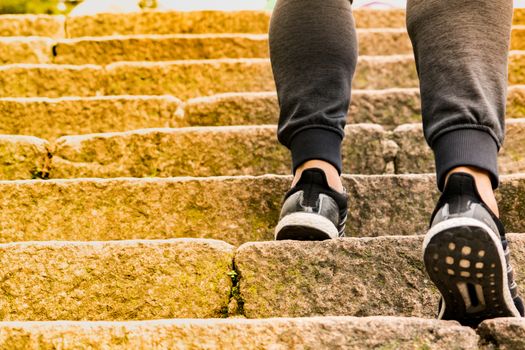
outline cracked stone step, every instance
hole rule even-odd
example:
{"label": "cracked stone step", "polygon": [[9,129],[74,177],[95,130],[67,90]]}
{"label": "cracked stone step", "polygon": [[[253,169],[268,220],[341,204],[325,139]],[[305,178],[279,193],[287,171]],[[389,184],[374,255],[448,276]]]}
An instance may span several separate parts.
{"label": "cracked stone step", "polygon": [[[375,238],[352,238],[321,242],[296,242],[292,241],[248,243],[237,249],[235,256],[235,265],[240,277],[240,297],[243,302],[244,315],[249,318],[322,316],[327,315],[335,316],[342,315],[350,316],[389,315],[432,318],[436,316],[438,308],[438,293],[424,271],[421,253],[423,236],[404,237],[391,236]],[[525,262],[525,236],[518,234],[509,234],[514,266],[518,268],[517,275],[517,282],[522,290],[525,286],[525,272],[519,269]]]}
{"label": "cracked stone step", "polygon": [[[8,37],[0,39],[0,64],[31,63],[82,64],[95,64],[106,65],[118,61],[168,61],[190,59],[247,58],[265,58],[269,57],[267,34],[171,34],[167,35],[141,35],[98,37],[87,37],[54,41],[48,38],[21,37],[12,38]],[[378,28],[380,29],[358,29],[359,47],[359,53],[364,56],[412,54],[412,48],[408,35],[404,29]],[[514,26],[512,33],[511,50],[525,50],[525,26]]]}
{"label": "cracked stone step", "polygon": [[[290,158],[289,151],[276,141],[276,126],[231,126],[229,127],[207,127],[160,129],[147,129],[116,133],[109,133],[68,136],[57,139],[53,151],[51,178],[104,177],[153,177],[241,175],[289,174]],[[347,136],[343,144],[343,163],[346,172],[363,174],[394,173],[393,162],[397,147],[392,141],[387,139],[387,133],[381,126],[372,124],[348,125],[345,130]]]}
{"label": "cracked stone step", "polygon": [[[21,64],[0,66],[0,97],[47,97],[115,95],[161,95],[170,94],[185,99],[235,91],[253,92],[270,91],[275,89],[269,59],[211,59],[209,60],[186,60],[166,62],[119,62],[104,67],[95,65],[67,65]],[[418,81],[412,55],[395,55],[393,56],[364,56],[359,59],[358,68],[352,85],[356,89],[376,89],[417,87]],[[509,84],[514,85],[525,84],[525,59],[522,51],[512,51],[509,60]]]}
{"label": "cracked stone step", "polygon": [[[35,181],[0,181],[0,206],[2,210],[2,224],[0,228],[0,242],[60,240],[75,241],[91,241],[141,239],[164,239],[186,237],[219,239],[237,246],[246,242],[272,240],[284,194],[290,186],[291,178],[287,176],[266,175],[257,177],[170,178],[166,179],[87,179]],[[377,176],[352,176],[344,175],[343,180],[350,197],[346,236],[366,236],[407,235],[424,234],[428,227],[428,222],[438,197],[434,177],[429,175]],[[525,175],[502,176],[500,188],[497,193],[504,223],[508,232],[525,232]]]}
{"label": "cracked stone step", "polygon": [[[128,96],[70,97],[53,99],[45,98],[0,98],[0,134],[11,134],[32,135],[51,140],[61,136],[111,132],[149,128],[200,126],[257,125],[277,124],[279,112],[276,92],[257,92],[255,93],[228,93],[192,99],[183,104],[179,99],[169,96]],[[379,124],[389,130],[406,123],[419,123],[421,119],[419,89],[354,90],[347,123],[370,123]],[[510,86],[507,104],[507,118],[525,118],[525,86]]]}
{"label": "cracked stone step", "polygon": [[0,261],[3,267],[0,276],[2,287],[0,291],[1,321],[90,320],[127,320],[177,318],[198,318],[221,317],[227,308],[231,287],[231,279],[228,274],[232,267],[233,247],[221,241],[181,239],[161,241],[81,242],[35,242],[6,244],[0,245]]}
{"label": "cracked stone step", "polygon": [[7,348],[17,347],[27,349],[58,348],[65,350],[96,346],[101,348],[122,349],[142,349],[146,348],[165,349],[231,349],[235,348],[250,349],[290,349],[303,348],[306,343],[311,348],[330,349],[402,349],[433,349],[437,350],[460,349],[478,349],[478,337],[473,329],[461,326],[455,322],[430,320],[426,319],[378,316],[365,318],[345,317],[283,318],[255,320],[236,319],[218,320],[203,320],[191,319],[115,322],[6,322],[0,323],[0,347]]}
{"label": "cracked stone step", "polygon": [[[413,124],[401,125],[394,130],[394,140],[399,147],[395,160],[396,166],[395,165],[396,173],[429,173],[435,171],[435,167],[433,153],[427,145],[423,137],[422,124]],[[525,140],[523,135],[525,135],[525,119],[511,119],[506,121],[506,135],[504,145],[499,154],[499,168],[501,173],[508,174],[525,172]]]}

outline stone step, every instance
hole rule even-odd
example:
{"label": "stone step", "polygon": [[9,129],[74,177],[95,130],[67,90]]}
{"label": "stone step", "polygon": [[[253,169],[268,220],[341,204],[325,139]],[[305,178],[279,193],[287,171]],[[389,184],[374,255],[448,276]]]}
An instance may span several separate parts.
{"label": "stone step", "polygon": [[[128,14],[104,14],[89,16],[70,17],[66,19],[62,16],[32,15],[0,15],[0,36],[43,36],[56,38],[94,36],[149,34],[203,33],[252,33],[263,34],[268,32],[270,13],[249,11],[233,12],[200,11],[186,12],[157,12],[156,11]],[[401,10],[380,10],[358,9],[353,11],[357,28],[405,28],[405,12]],[[514,25],[525,25],[525,10],[519,8],[514,10]]]}
{"label": "stone step", "polygon": [[[290,152],[276,140],[276,126],[271,125],[255,126],[235,126],[144,129],[125,132],[103,133],[61,137],[50,143],[37,137],[0,135],[0,161],[7,166],[0,168],[0,179],[8,180],[40,178],[119,177],[151,177],[244,175],[289,174]],[[434,171],[433,154],[423,138],[422,125],[418,123],[401,125],[391,132],[376,124],[350,124],[345,129],[346,136],[342,146],[343,172],[351,174],[391,174],[430,173]],[[525,172],[525,119],[510,119],[507,123],[505,144],[499,155],[500,170],[503,175]]]}
{"label": "stone step", "polygon": [[481,344],[485,346],[487,349],[494,348],[505,350],[521,349],[525,348],[525,320],[518,318],[501,318],[499,319],[489,320],[482,323],[478,328],[478,333],[482,340]]}
{"label": "stone step", "polygon": [[[289,174],[290,156],[288,150],[279,144],[276,138],[276,126],[233,126],[231,127],[206,127],[163,129],[147,129],[125,132],[67,136],[57,139],[51,152],[53,156],[50,178],[107,177],[153,177],[242,175],[281,174]],[[394,173],[393,162],[398,147],[388,137],[387,133],[381,126],[372,124],[349,125],[345,130],[347,135],[343,145],[345,172],[362,174]]]}
{"label": "stone step", "polygon": [[[53,157],[50,172],[50,178],[105,177],[149,177],[242,175],[289,174],[290,152],[278,143],[276,136],[276,126],[257,126],[205,127],[184,128],[147,129],[125,132],[67,136],[57,139],[51,153]],[[391,132],[375,124],[353,124],[346,127],[342,149],[344,173],[352,174],[383,174],[430,173],[435,171],[433,154],[424,139],[421,123],[400,126]],[[501,174],[525,173],[525,119],[512,119],[507,122],[505,145],[498,156]]]}
{"label": "stone step", "polygon": [[[67,65],[21,64],[0,66],[0,97],[42,97],[124,95],[173,95],[183,99],[234,91],[257,92],[275,90],[275,85],[269,59],[211,59],[209,60],[187,60],[167,62],[125,62],[115,63],[104,67],[95,65]],[[354,83],[355,88],[381,89],[391,87],[417,87],[417,76],[412,56],[378,56],[361,57],[359,66]],[[510,77],[514,80],[520,81],[521,76]],[[518,62],[512,66],[519,67]]]}
{"label": "stone step", "polygon": [[225,320],[199,320],[195,319],[122,322],[6,322],[0,323],[0,347],[29,349],[56,348],[67,350],[82,348],[113,349],[213,349],[303,349],[307,343],[309,348],[328,349],[434,349],[438,350],[459,349],[478,349],[479,338],[473,329],[459,326],[457,322],[395,317],[370,317],[366,318],[346,317],[317,317],[315,318],[281,318],[258,320],[233,319]]}
{"label": "stone step", "polygon": [[[99,37],[86,37],[75,39],[66,39],[55,41],[48,38],[23,37],[5,38],[0,38],[0,64],[31,63],[86,64],[96,64],[105,65],[120,61],[166,61],[196,59],[240,58],[269,58],[267,34],[171,34],[169,35],[142,35]],[[358,29],[359,53],[364,56],[411,54],[413,49],[405,29],[397,29],[381,28],[379,29]],[[514,26],[512,33],[511,50],[525,50],[525,26]]]}
{"label": "stone step", "polygon": [[[265,59],[211,59],[209,60],[186,60],[166,62],[119,62],[104,67],[95,65],[67,65],[21,64],[0,66],[0,97],[41,97],[123,95],[160,95],[169,94],[185,99],[235,91],[256,92],[275,90],[275,86],[269,60]],[[353,89],[377,89],[418,87],[418,79],[412,55],[395,55],[393,56],[362,56],[359,60],[358,68],[353,81]],[[514,51],[510,53],[509,66],[509,84],[514,85],[525,84],[525,60],[523,51]]]}
{"label": "stone step", "polygon": [[[320,316],[326,315],[335,316],[341,315],[350,316],[389,315],[412,317],[433,317],[437,315],[439,294],[424,270],[421,251],[423,236],[406,237],[391,236],[375,238],[353,238],[320,242],[298,242],[290,241],[255,243],[248,243],[240,247],[235,253],[235,265],[240,277],[238,300],[243,307],[243,314],[249,318]],[[525,236],[518,234],[509,235],[512,254],[513,266],[517,268],[517,282],[522,291],[525,287],[525,271],[519,268],[525,263]]]}
{"label": "stone step", "polygon": [[[179,99],[169,96],[130,96],[72,97],[52,99],[46,98],[0,98],[0,134],[31,135],[50,140],[54,140],[60,136],[112,132],[149,128],[204,126],[262,125],[277,124],[279,109],[275,92],[257,92],[255,93],[228,93],[192,99],[183,104]],[[406,123],[419,123],[421,119],[419,91],[416,87],[411,89],[363,90],[354,90],[347,123],[372,123],[379,124],[389,130]],[[507,104],[507,118],[525,118],[525,86],[509,86],[509,94]]]}
{"label": "stone step", "polygon": [[162,241],[80,242],[35,242],[6,244],[0,245],[0,260],[3,266],[0,276],[2,283],[0,293],[1,321],[94,320],[129,320],[175,318],[204,318],[224,316],[227,312],[232,282],[230,276],[232,267],[233,247],[221,241],[181,239]]}
{"label": "stone step", "polygon": [[[0,205],[2,209],[2,223],[0,227],[0,242],[60,240],[73,241],[92,241],[142,239],[164,239],[186,237],[220,239],[236,246],[251,241],[272,240],[284,194],[290,186],[291,178],[287,176],[266,175],[259,177],[234,177],[146,179],[95,179],[11,181],[0,181]],[[438,197],[434,177],[429,175],[377,176],[352,176],[344,175],[343,180],[350,197],[349,204],[349,216],[346,231],[348,237],[422,234],[426,232],[429,219]],[[525,175],[502,176],[502,183],[497,193],[503,220],[508,232],[525,232]]]}

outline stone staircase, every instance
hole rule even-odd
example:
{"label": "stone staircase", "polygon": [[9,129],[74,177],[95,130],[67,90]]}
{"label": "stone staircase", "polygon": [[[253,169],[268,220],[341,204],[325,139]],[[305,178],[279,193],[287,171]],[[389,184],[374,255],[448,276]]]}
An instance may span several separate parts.
{"label": "stone staircase", "polygon": [[[275,139],[278,106],[267,52],[268,12],[148,12],[133,14],[71,17],[33,16],[0,16],[0,198],[0,349],[337,349],[525,349],[525,322],[515,318],[486,321],[476,331],[453,322],[435,321],[438,293],[424,273],[420,246],[436,196],[432,157],[421,134],[418,83],[402,11],[355,11],[361,52],[344,148],[344,183],[351,197],[346,239],[325,242],[271,242],[283,194],[289,185],[289,154]],[[500,156],[503,178],[499,193],[504,221],[511,232],[525,232],[525,10],[516,10],[510,57],[507,142]],[[525,291],[525,240],[520,233],[510,235],[519,285]]]}

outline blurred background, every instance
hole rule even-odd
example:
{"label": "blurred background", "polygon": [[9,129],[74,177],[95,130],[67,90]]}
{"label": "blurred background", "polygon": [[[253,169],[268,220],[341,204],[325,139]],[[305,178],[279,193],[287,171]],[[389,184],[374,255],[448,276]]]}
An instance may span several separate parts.
{"label": "blurred background", "polygon": [[[138,3],[141,8],[156,8],[157,6],[164,8],[184,10],[209,9],[222,9],[226,10],[245,9],[261,9],[272,10],[276,0],[172,0],[127,0],[131,2]],[[81,0],[0,0],[0,13],[8,14],[23,13],[58,14],[67,14],[83,1]],[[354,0],[354,7],[386,8],[404,8],[407,0]],[[525,0],[515,0],[515,7],[525,7]],[[126,0],[118,0],[118,2],[126,2]],[[104,2],[108,3],[110,1],[106,0]],[[86,2],[92,0],[85,0]]]}

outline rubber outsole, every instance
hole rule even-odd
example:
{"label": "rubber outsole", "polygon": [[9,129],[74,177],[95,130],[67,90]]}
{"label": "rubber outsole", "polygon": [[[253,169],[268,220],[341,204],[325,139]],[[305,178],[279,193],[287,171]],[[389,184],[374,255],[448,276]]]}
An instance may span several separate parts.
{"label": "rubber outsole", "polygon": [[338,237],[338,231],[332,222],[326,218],[318,214],[311,213],[298,212],[286,216],[279,221],[275,231],[275,240],[288,240],[311,241],[319,241],[331,239]]}
{"label": "rubber outsole", "polygon": [[506,262],[499,236],[486,225],[478,220],[467,218],[448,219],[433,227],[426,236],[423,249],[424,263],[428,274],[442,295],[443,306],[438,318],[446,320],[455,320],[466,326],[476,327],[484,320],[499,317],[520,317],[519,313],[513,302],[508,283]]}

